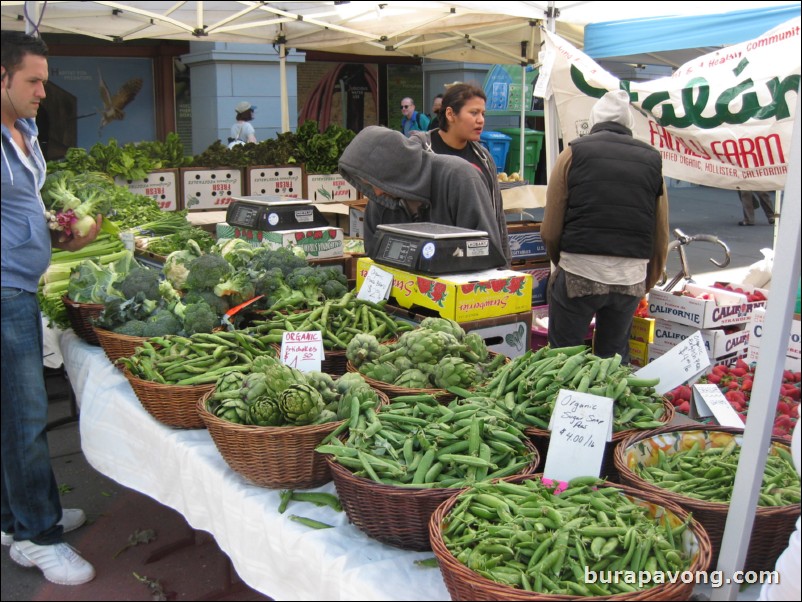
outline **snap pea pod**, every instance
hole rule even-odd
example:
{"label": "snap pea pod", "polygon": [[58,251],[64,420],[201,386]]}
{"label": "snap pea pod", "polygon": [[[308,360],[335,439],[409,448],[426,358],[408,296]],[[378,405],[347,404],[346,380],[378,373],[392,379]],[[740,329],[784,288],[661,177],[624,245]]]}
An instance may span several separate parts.
{"label": "snap pea pod", "polygon": [[[605,487],[602,481],[588,479],[579,480],[560,496],[555,496],[552,489],[533,479],[517,483],[477,483],[459,496],[441,524],[441,532],[446,545],[457,560],[488,578],[516,588],[549,594],[578,595],[611,595],[606,586],[582,583],[586,569],[599,571],[608,567],[613,570],[655,570],[681,571],[690,568],[691,556],[678,544],[680,537],[666,537],[687,527],[687,523],[672,522],[664,516],[658,519],[650,518],[647,509],[632,501],[617,488]],[[599,499],[610,512],[615,524],[599,525],[586,500]],[[520,545],[509,545],[519,532],[527,534]]]}

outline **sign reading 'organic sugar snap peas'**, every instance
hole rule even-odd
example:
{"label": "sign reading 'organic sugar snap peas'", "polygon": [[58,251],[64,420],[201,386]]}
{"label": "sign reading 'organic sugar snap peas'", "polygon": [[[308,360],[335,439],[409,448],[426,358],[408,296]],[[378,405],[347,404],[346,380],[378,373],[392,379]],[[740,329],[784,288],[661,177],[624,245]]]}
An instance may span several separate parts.
{"label": "sign reading 'organic sugar snap peas'", "polygon": [[568,481],[576,477],[587,476],[599,476],[606,444],[613,437],[613,399],[569,390],[560,390],[556,399],[550,422],[551,433],[544,471],[544,478],[562,481]]}

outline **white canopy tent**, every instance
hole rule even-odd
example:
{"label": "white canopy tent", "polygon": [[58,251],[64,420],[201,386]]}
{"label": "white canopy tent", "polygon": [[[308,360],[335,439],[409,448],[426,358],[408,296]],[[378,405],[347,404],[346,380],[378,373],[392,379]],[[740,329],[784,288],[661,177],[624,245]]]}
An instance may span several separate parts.
{"label": "white canopy tent", "polygon": [[[394,55],[489,63],[535,64],[542,41],[538,25],[546,21],[550,30],[581,48],[583,26],[589,23],[670,15],[707,15],[731,12],[733,2],[622,3],[601,1],[597,2],[276,2],[267,4],[253,1],[221,2],[27,2],[2,0],[2,28],[53,33],[79,34],[112,41],[153,38],[277,44],[289,48],[369,55]],[[800,268],[800,104],[798,91],[791,158],[775,255],[785,260],[774,265],[772,295],[768,302],[761,361],[757,371],[751,411],[724,540],[720,566],[730,574],[742,566],[754,518],[759,478],[763,471],[779,389],[786,341]],[[717,599],[736,599],[737,584],[730,584],[713,593]],[[738,10],[790,4],[786,2],[738,2]],[[552,134],[557,131],[554,112],[547,103],[546,130]],[[547,134],[547,154],[549,166],[556,152],[556,136]]]}

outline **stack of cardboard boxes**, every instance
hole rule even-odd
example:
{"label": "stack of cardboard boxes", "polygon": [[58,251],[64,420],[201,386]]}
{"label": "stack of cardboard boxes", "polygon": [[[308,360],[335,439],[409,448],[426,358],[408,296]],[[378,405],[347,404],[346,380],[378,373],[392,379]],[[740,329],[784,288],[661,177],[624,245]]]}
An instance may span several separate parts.
{"label": "stack of cardboard boxes", "polygon": [[[649,314],[654,321],[652,326],[645,326],[641,322],[641,337],[644,341],[633,341],[630,345],[633,361],[643,365],[661,356],[698,330],[701,334],[711,363],[734,364],[737,359],[746,357],[749,344],[749,332],[747,325],[756,309],[764,307],[766,300],[748,302],[747,295],[719,288],[687,284],[680,292],[670,292],[654,289],[649,293]],[[758,289],[744,285],[739,286],[748,293],[753,293]],[[768,291],[760,290],[764,297],[768,297]]]}

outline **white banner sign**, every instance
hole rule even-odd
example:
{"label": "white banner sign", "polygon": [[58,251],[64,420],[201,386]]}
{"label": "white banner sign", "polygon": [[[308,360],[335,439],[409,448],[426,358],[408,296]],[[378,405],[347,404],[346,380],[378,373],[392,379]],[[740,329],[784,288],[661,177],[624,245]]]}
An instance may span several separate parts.
{"label": "white banner sign", "polygon": [[546,52],[554,54],[555,59],[550,73],[549,86],[556,104],[564,140],[568,142],[590,132],[589,116],[593,105],[607,91],[621,89],[629,91],[636,122],[634,136],[658,149],[662,154],[664,176],[713,187],[770,191],[784,189],[791,153],[791,138],[801,71],[800,18],[795,18],[753,40],[727,47],[684,64],[670,77],[643,82],[623,81],[605,71],[592,59],[556,35],[546,31]]}

